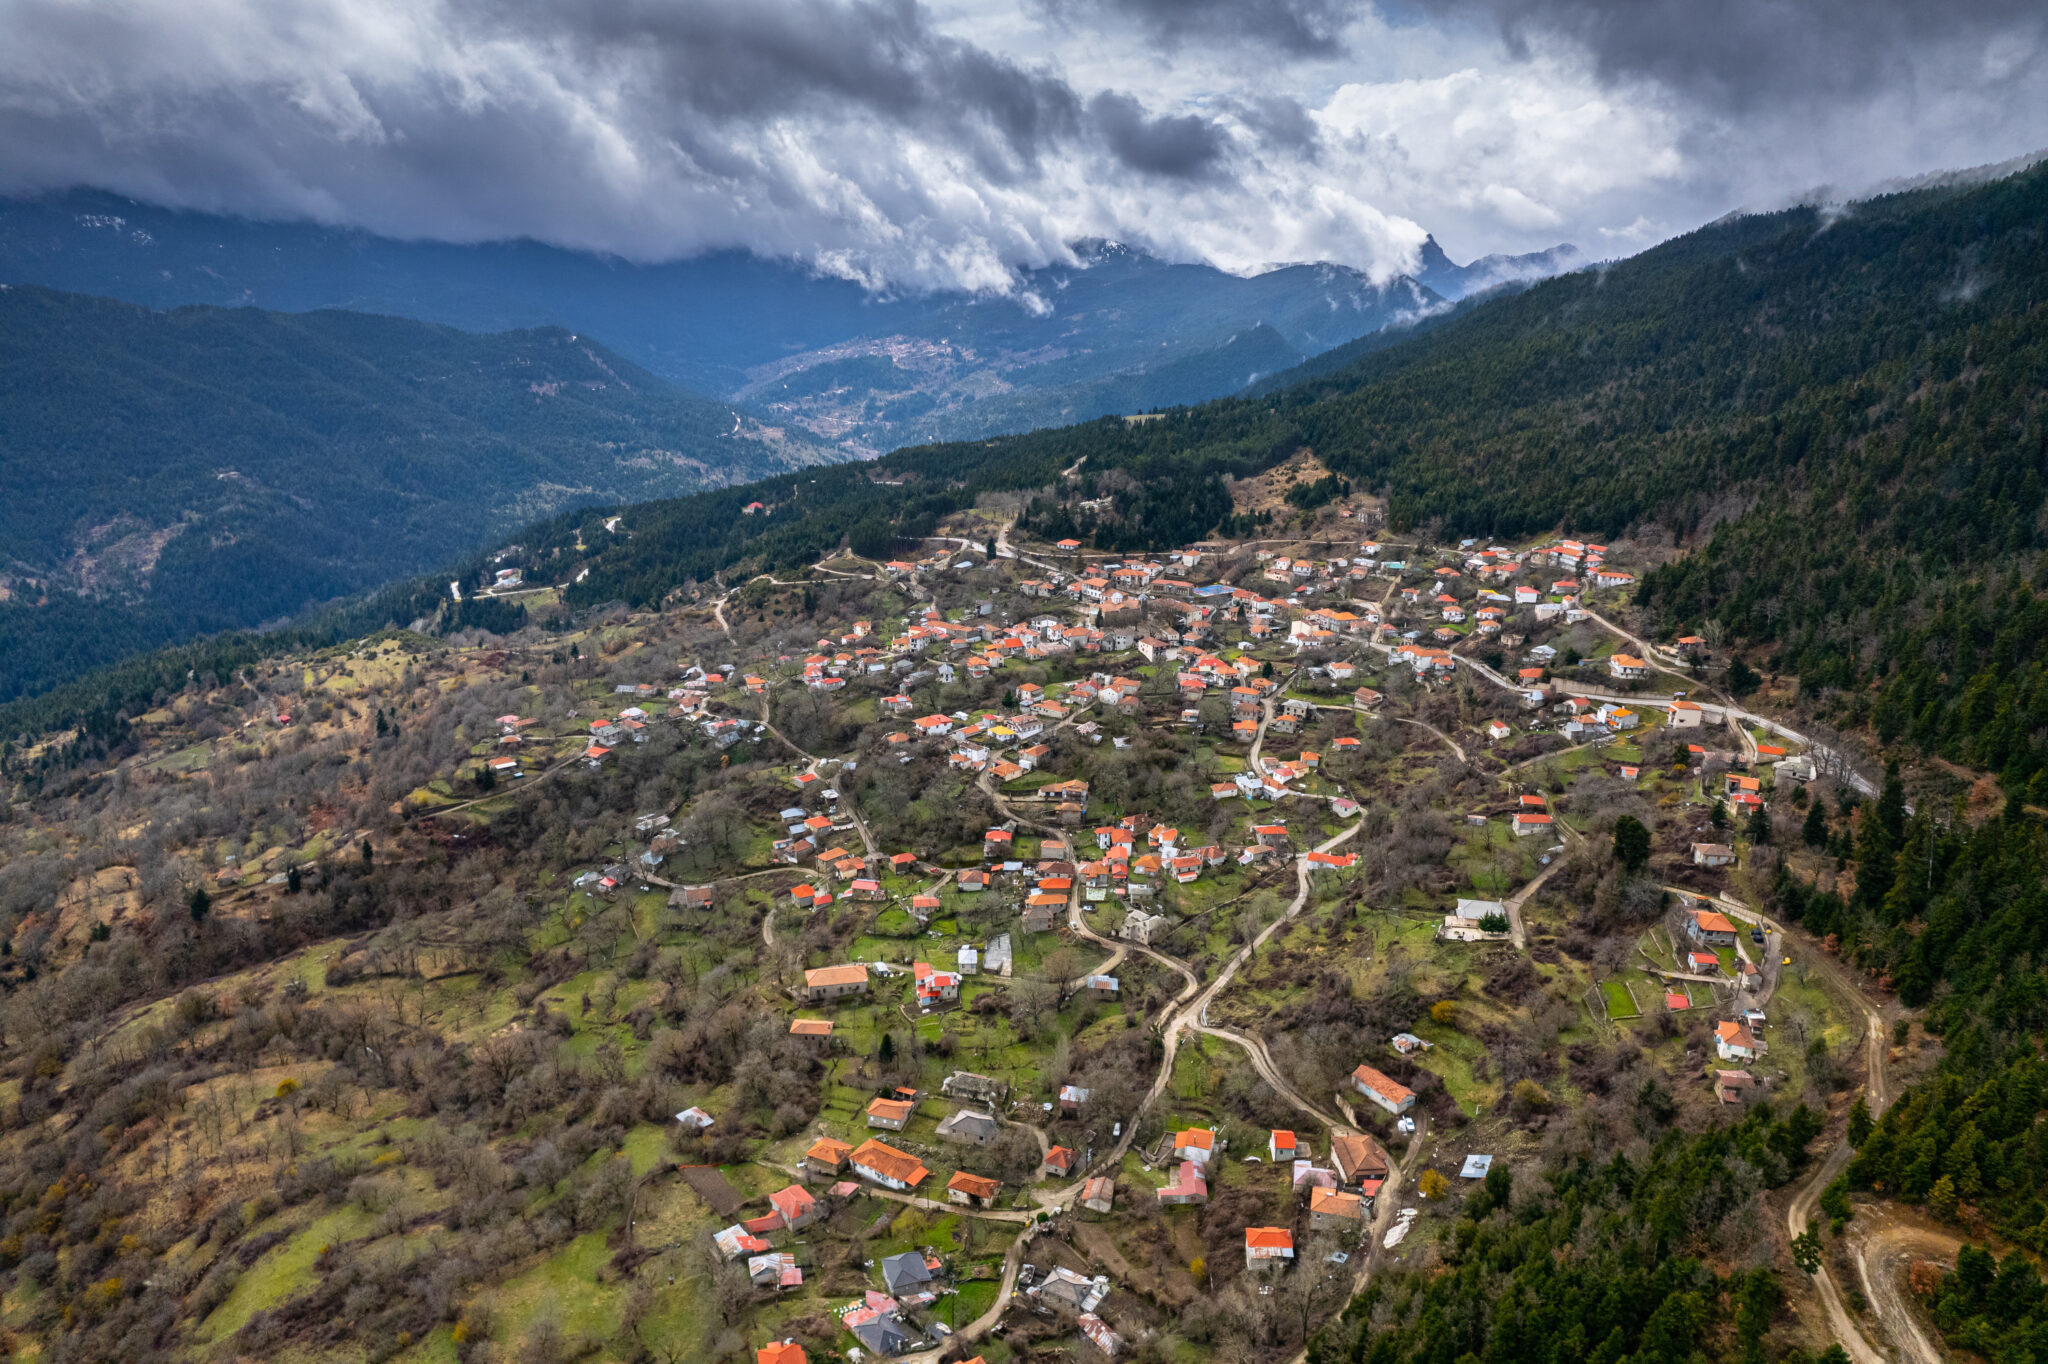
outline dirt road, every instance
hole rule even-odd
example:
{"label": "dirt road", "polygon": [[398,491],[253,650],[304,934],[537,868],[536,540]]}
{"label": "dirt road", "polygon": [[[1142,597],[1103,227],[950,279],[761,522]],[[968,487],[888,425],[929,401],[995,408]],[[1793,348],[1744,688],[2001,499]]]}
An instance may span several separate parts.
{"label": "dirt road", "polygon": [[[1810,959],[1838,996],[1864,1014],[1866,1030],[1864,1096],[1873,1118],[1890,1102],[1884,1014],[1881,1008],[1868,1000],[1854,974],[1833,957],[1813,949]],[[1885,1364],[1885,1356],[1870,1343],[1848,1310],[1825,1262],[1812,1277],[1832,1334],[1856,1364]],[[1844,1137],[1831,1150],[1787,1205],[1786,1223],[1789,1236],[1795,1239],[1806,1231],[1814,1216],[1820,1195],[1846,1166],[1854,1153]],[[1785,939],[1783,926],[1766,916],[1722,894],[1712,901],[1732,917],[1761,926]],[[1868,1286],[1872,1279],[1867,1264],[1859,1260],[1859,1275]],[[1895,1323],[1886,1320],[1896,1339],[1906,1340]],[[1902,1320],[1915,1335],[1917,1330],[1907,1313]]]}
{"label": "dirt road", "polygon": [[[1348,1125],[1307,1100],[1281,1076],[1261,1037],[1207,1024],[1208,1007],[1227,986],[1239,968],[1265,942],[1296,917],[1308,901],[1311,891],[1311,868],[1305,857],[1297,860],[1298,892],[1286,911],[1231,958],[1217,978],[1193,1000],[1173,1026],[1181,1026],[1192,1011],[1193,1023],[1188,1025],[1196,1031],[1230,1042],[1244,1050],[1259,1075],[1288,1102],[1334,1131]],[[1317,852],[1328,852],[1357,834],[1363,823],[1354,824],[1317,847]]]}
{"label": "dirt road", "polygon": [[1423,721],[1404,717],[1393,717],[1395,722],[1414,726],[1426,730],[1450,748],[1461,762],[1469,762],[1469,756],[1463,747],[1438,728]]}
{"label": "dirt road", "polygon": [[[1384,1242],[1399,1209],[1401,1188],[1414,1178],[1416,1167],[1420,1164],[1430,1128],[1427,1114],[1417,1113],[1416,1128],[1400,1163],[1392,1166],[1375,1200],[1375,1215],[1366,1246],[1359,1251],[1360,1265],[1344,1304],[1330,1314],[1329,1320],[1333,1320],[1368,1287],[1386,1253]],[[1303,1349],[1289,1360],[1287,1364],[1306,1364],[1307,1348],[1305,1343]]]}
{"label": "dirt road", "polygon": [[1512,941],[1517,950],[1527,950],[1527,934],[1523,916],[1524,907],[1553,875],[1564,866],[1563,856],[1555,856],[1550,865],[1519,890],[1504,899],[1503,905],[1509,921]]}
{"label": "dirt road", "polygon": [[1889,1204],[1859,1207],[1847,1237],[1857,1268],[1860,1287],[1902,1358],[1910,1364],[1944,1364],[1944,1355],[1922,1326],[1900,1283],[1908,1264],[1917,1260],[1934,1262],[1951,1269],[1964,1240],[1944,1228],[1921,1221],[1912,1211]]}

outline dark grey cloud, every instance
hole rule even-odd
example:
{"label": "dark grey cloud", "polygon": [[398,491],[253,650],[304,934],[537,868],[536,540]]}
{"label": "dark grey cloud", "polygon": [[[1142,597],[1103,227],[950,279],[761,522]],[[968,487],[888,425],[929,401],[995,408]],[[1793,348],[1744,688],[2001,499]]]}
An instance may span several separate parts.
{"label": "dark grey cloud", "polygon": [[[1910,90],[1943,65],[1942,84],[1973,77],[1991,85],[2021,78],[2048,33],[2048,9],[2038,0],[1615,0],[1419,0],[1423,12],[1483,14],[1495,21],[1514,54],[1523,58],[1549,40],[1562,39],[1585,50],[1609,79],[1645,78],[1718,109],[1739,111],[1823,102],[1838,105],[1888,90]],[[2001,63],[1999,47],[2006,47],[2017,60]]]}
{"label": "dark grey cloud", "polygon": [[493,32],[510,26],[575,57],[590,70],[643,65],[653,67],[657,118],[673,125],[684,112],[718,122],[782,120],[795,115],[841,115],[850,107],[900,123],[942,127],[973,144],[986,170],[1000,170],[998,155],[1008,157],[1012,173],[1031,167],[1055,143],[1073,136],[1079,127],[1080,99],[1059,76],[1005,59],[967,41],[938,33],[917,0],[694,0],[686,5],[640,0],[543,0],[506,4],[474,1],[480,21]]}
{"label": "dark grey cloud", "polygon": [[1195,115],[1149,116],[1136,98],[1117,92],[1102,92],[1089,101],[1088,112],[1110,149],[1123,165],[1145,174],[1183,179],[1203,178],[1215,174],[1230,142],[1227,133],[1216,123]]}
{"label": "dark grey cloud", "polygon": [[1299,100],[1288,95],[1262,94],[1226,101],[1224,106],[1232,116],[1257,138],[1262,148],[1299,155],[1313,162],[1320,152],[1322,134],[1308,108]]}
{"label": "dark grey cloud", "polygon": [[322,0],[275,8],[263,0],[224,0],[211,11],[221,30],[197,32],[168,0],[108,0],[88,16],[66,0],[0,0],[0,191],[87,183],[182,206],[343,222],[401,235],[471,239],[520,235],[651,256],[734,245],[825,262],[829,268],[994,285],[1009,265],[1057,257],[1077,227],[1115,231],[1115,206],[1087,204],[1088,222],[1074,222],[1074,193],[1120,169],[1160,180],[1215,183],[1232,141],[1207,118],[1152,108],[1126,92],[1087,98],[1048,62],[1014,59],[940,26],[918,0]]}
{"label": "dark grey cloud", "polygon": [[1050,10],[1071,21],[1084,20],[1095,12],[1111,13],[1137,23],[1155,44],[1170,50],[1188,42],[1243,41],[1297,56],[1331,57],[1344,53],[1344,27],[1364,7],[1356,0],[1044,0]]}

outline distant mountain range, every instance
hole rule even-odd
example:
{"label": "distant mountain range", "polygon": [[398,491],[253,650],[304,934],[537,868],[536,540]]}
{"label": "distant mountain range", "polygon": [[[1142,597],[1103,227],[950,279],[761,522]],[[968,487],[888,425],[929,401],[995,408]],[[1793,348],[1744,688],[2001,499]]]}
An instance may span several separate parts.
{"label": "distant mountain range", "polygon": [[466,245],[404,241],[301,223],[267,223],[153,207],[93,190],[0,201],[0,280],[114,297],[159,308],[190,304],[383,313],[485,332],[553,325],[596,336],[625,357],[693,392],[743,405],[854,455],[925,440],[973,438],[1220,396],[1390,324],[1426,315],[1473,292],[1570,268],[1580,260],[1574,248],[1455,265],[1430,240],[1419,277],[1377,282],[1350,267],[1306,263],[1243,278],[1205,265],[1174,264],[1112,242],[1077,243],[1075,262],[1024,272],[1011,295],[875,294],[852,282],[734,251],[652,266],[525,242]]}
{"label": "distant mountain range", "polygon": [[1586,263],[1581,251],[1567,243],[1539,252],[1517,255],[1487,255],[1461,267],[1451,261],[1432,235],[1425,240],[1414,280],[1447,300],[1457,301],[1505,285],[1526,283],[1573,271]]}
{"label": "distant mountain range", "polygon": [[685,393],[587,338],[555,327],[483,336],[405,319],[334,311],[293,314],[193,306],[169,312],[33,287],[0,286],[0,699],[22,694],[130,652],[214,630],[258,624],[458,558],[491,538],[569,506],[663,496],[846,458],[842,453],[777,433],[723,404]]}

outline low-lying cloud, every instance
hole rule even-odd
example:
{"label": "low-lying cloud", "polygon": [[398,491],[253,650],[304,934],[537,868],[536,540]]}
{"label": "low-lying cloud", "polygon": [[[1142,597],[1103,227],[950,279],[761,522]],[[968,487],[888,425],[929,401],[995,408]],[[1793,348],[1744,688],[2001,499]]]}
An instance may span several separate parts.
{"label": "low-lying cloud", "polygon": [[1841,185],[2005,156],[2048,142],[2041,17],[2008,0],[1959,0],[1935,20],[1904,0],[1696,7],[1667,0],[1425,0],[1396,14],[1333,0],[474,0],[99,0],[0,0],[0,190],[93,185],[167,204],[461,241],[525,237],[652,260],[736,245],[879,283],[1008,289],[1014,268],[1058,258],[1075,238],[1107,236],[1241,270],[1286,260],[1334,259],[1383,275],[1408,267],[1428,230],[1460,257],[1574,239],[1594,255],[1627,251],[1735,207],[1826,180]]}

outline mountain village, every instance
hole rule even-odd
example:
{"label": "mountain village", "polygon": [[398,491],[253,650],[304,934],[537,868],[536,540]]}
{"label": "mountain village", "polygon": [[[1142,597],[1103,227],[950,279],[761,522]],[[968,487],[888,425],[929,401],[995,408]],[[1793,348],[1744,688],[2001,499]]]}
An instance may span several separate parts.
{"label": "mountain village", "polygon": [[[1377,1264],[1426,1262],[1465,1189],[1507,1185],[1547,1119],[1609,1091],[1616,1066],[1688,1123],[1715,1123],[1775,1095],[1827,1100],[1852,1024],[1819,959],[1746,904],[1746,864],[1816,781],[1856,779],[1829,751],[1746,709],[1710,683],[1708,640],[1640,640],[1620,627],[1635,574],[1626,551],[1580,541],[1434,547],[1376,535],[1372,509],[1345,506],[1298,543],[1206,543],[1139,557],[1010,544],[1008,524],[966,519],[916,557],[874,563],[842,552],[797,578],[708,586],[655,614],[606,613],[573,631],[464,645],[389,635],[277,675],[238,735],[193,745],[172,708],[158,719],[182,747],[145,765],[159,781],[201,781],[228,741],[261,763],[375,723],[434,728],[442,762],[372,822],[212,857],[213,914],[262,919],[321,854],[457,857],[549,786],[588,791],[595,819],[562,843],[598,853],[534,887],[549,911],[516,1004],[496,1005],[471,953],[415,947],[406,975],[456,1016],[561,1039],[574,1054],[627,1076],[663,1074],[674,1116],[626,1132],[636,1190],[623,1236],[636,1272],[712,1276],[719,1322],[658,1291],[643,1314],[715,1353],[742,1336],[760,1364],[845,1359],[1172,1358],[1190,1328],[1279,1360],[1365,1288]],[[263,974],[332,995],[393,975],[382,938],[326,945]],[[661,1040],[714,1051],[703,1017],[666,1033],[660,1014],[694,971],[746,1059],[714,1067]],[[236,1288],[219,1310],[223,1333],[274,1305]],[[607,1269],[584,1288],[615,1327],[622,1276]],[[691,764],[694,799],[662,799],[661,761]],[[1650,831],[1630,868],[1614,871],[1622,819]],[[492,1330],[517,1342],[522,1314],[507,1295]],[[547,596],[505,572],[477,592]],[[363,1124],[332,1120],[322,1142],[360,1143]]]}

